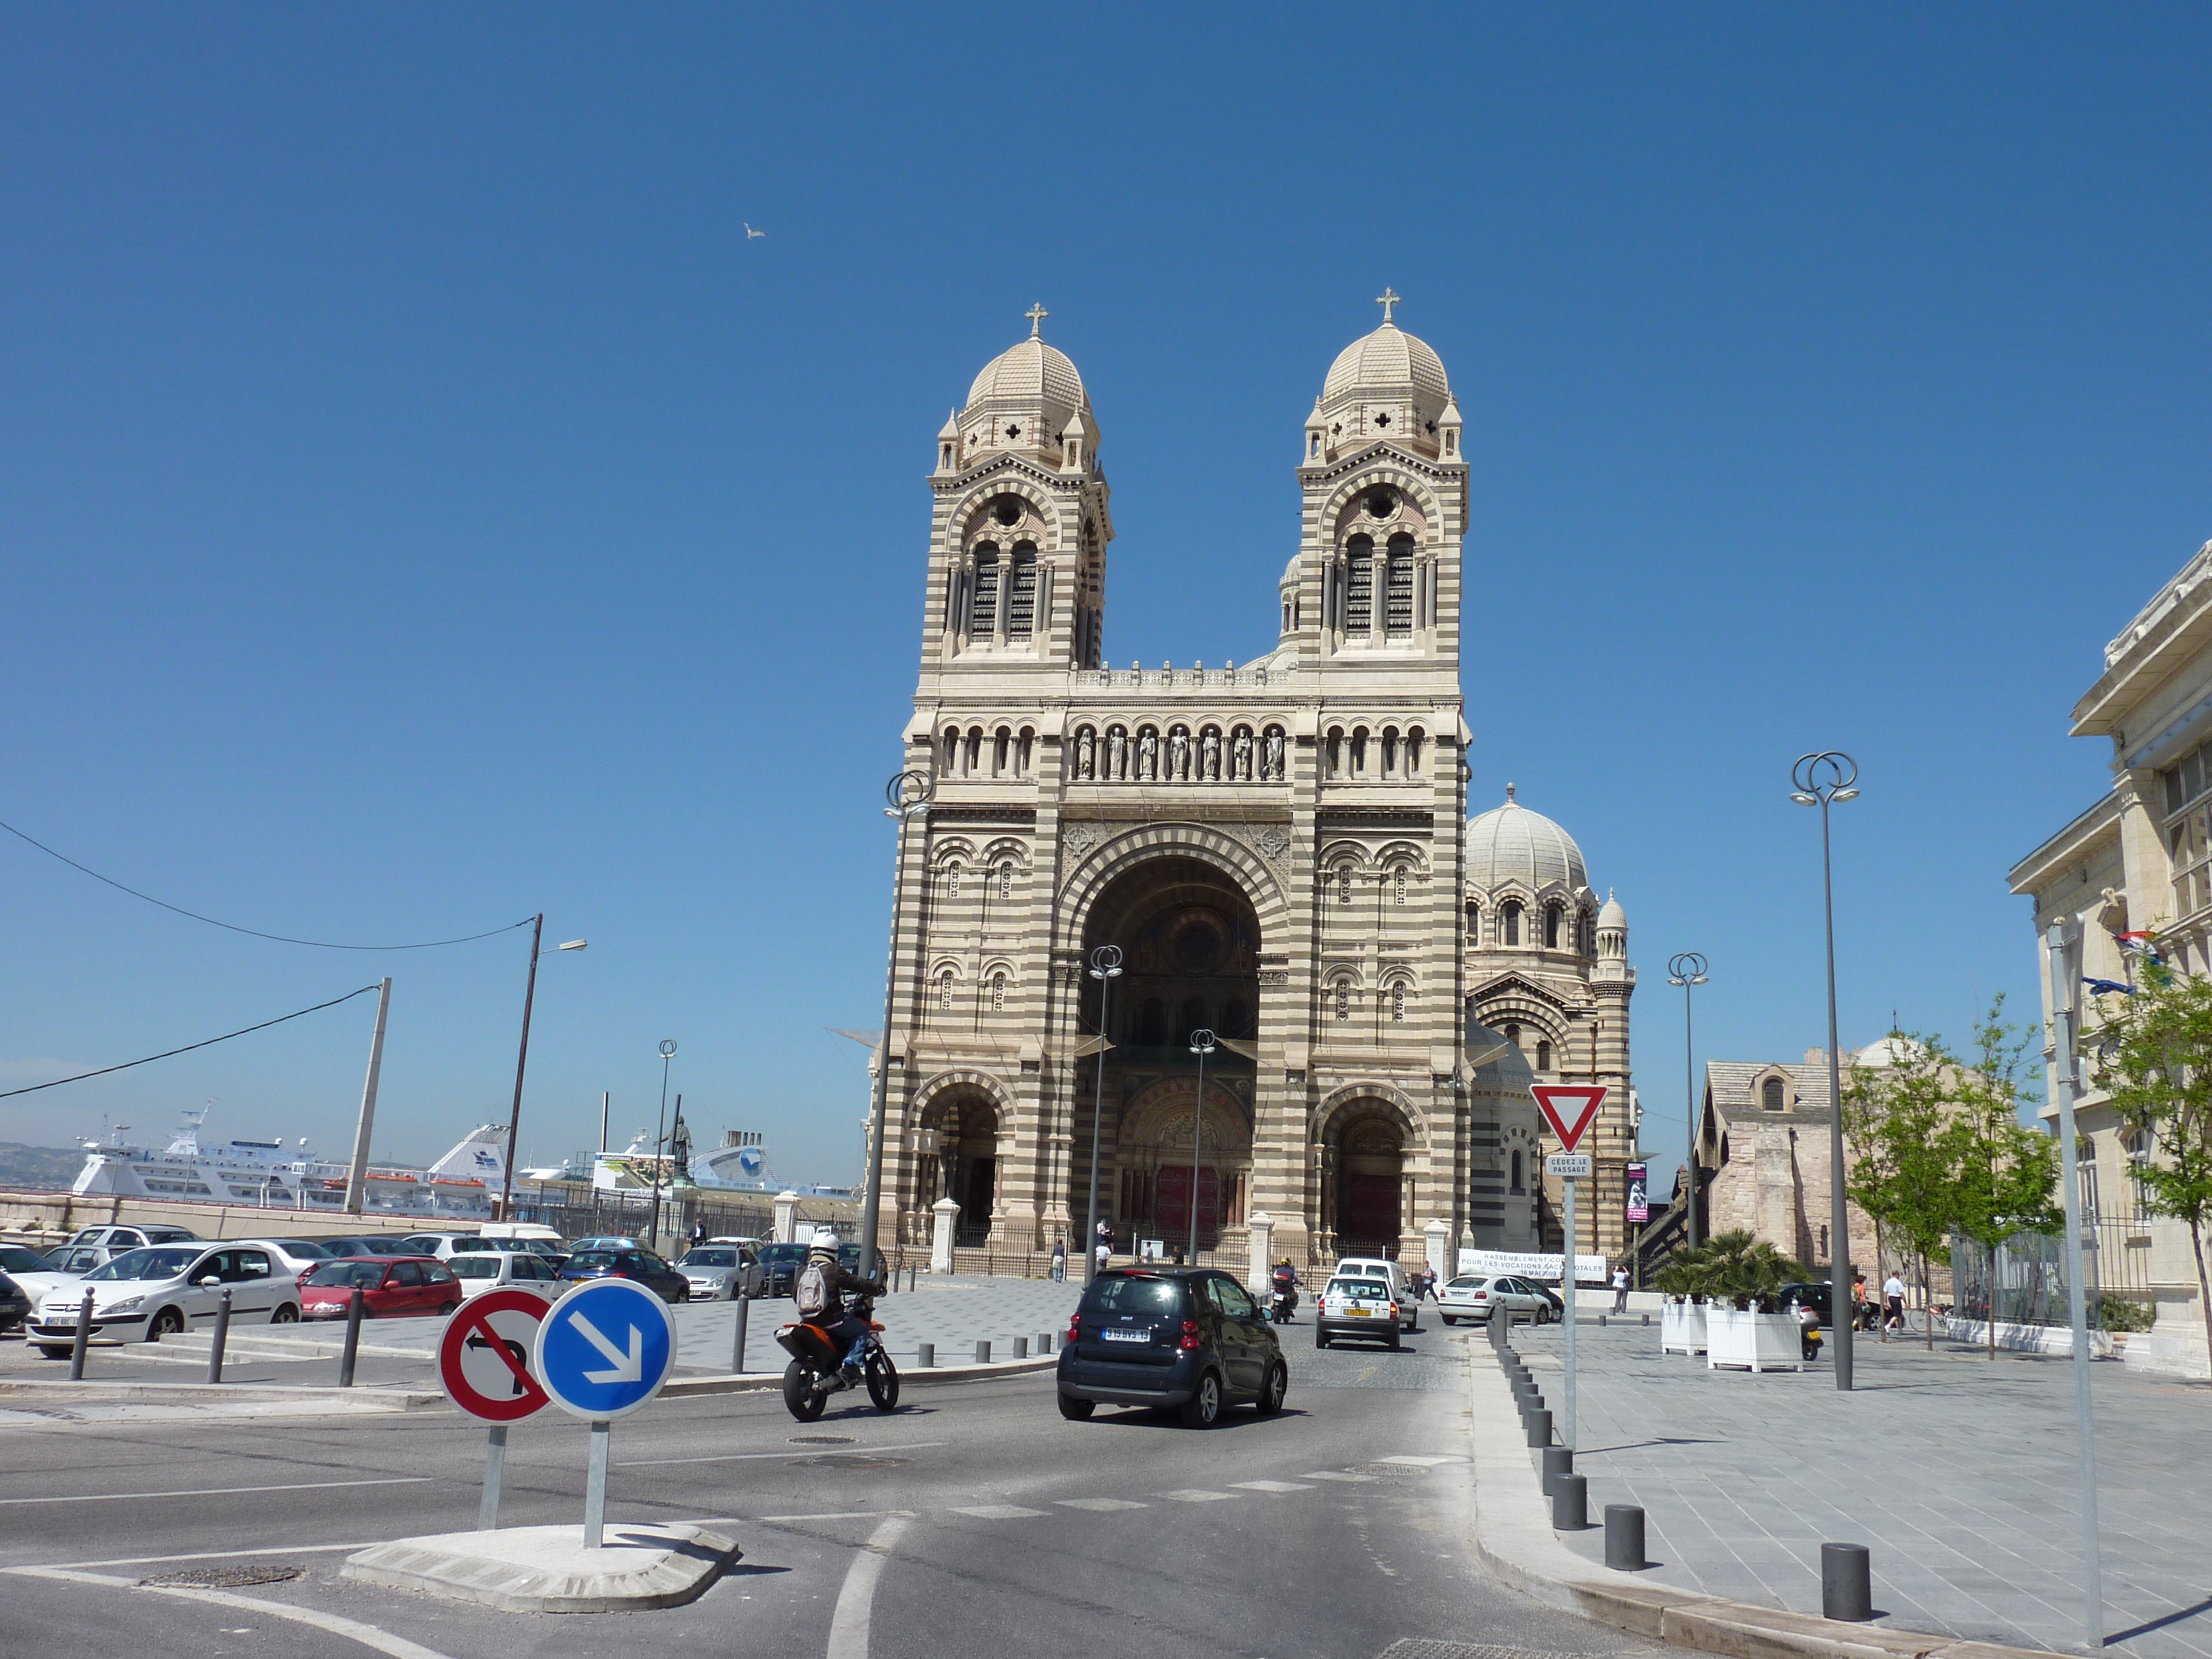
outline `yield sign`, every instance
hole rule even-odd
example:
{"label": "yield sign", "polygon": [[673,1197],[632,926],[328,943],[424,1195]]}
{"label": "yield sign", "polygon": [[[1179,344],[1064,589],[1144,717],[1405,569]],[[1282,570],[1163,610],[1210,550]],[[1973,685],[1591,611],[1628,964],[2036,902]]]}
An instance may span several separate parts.
{"label": "yield sign", "polygon": [[441,1382],[449,1397],[461,1410],[494,1423],[509,1423],[532,1415],[549,1403],[549,1396],[529,1368],[531,1349],[548,1305],[541,1297],[525,1291],[501,1289],[486,1291],[465,1302],[450,1318],[439,1344],[439,1367]]}
{"label": "yield sign", "polygon": [[1608,1091],[1603,1085],[1533,1085],[1530,1091],[1565,1151],[1572,1153],[1595,1120],[1598,1109]]}

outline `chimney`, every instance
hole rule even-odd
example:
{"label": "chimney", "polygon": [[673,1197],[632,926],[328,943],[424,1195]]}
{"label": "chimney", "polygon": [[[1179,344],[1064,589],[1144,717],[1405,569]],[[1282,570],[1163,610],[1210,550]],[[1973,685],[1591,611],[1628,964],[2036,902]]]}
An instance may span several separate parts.
{"label": "chimney", "polygon": [[1826,1054],[1825,1048],[1815,1047],[1806,1050],[1803,1062],[1804,1067],[1825,1069],[1826,1062]]}

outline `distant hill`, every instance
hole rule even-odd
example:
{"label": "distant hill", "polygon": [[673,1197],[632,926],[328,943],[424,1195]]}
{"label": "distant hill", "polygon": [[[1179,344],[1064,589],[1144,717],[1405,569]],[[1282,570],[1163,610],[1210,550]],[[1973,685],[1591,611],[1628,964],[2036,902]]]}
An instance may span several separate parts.
{"label": "distant hill", "polygon": [[43,1147],[0,1141],[0,1188],[28,1189],[65,1189],[72,1184],[86,1160],[82,1148]]}

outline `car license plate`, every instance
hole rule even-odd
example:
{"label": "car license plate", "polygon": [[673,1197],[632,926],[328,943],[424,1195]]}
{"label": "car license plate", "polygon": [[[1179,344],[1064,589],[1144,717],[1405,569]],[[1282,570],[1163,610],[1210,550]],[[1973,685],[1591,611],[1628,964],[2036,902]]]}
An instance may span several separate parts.
{"label": "car license plate", "polygon": [[1346,1310],[1347,1313],[1352,1316],[1364,1317],[1370,1317],[1372,1310],[1365,1307],[1358,1306],[1353,1306]]}
{"label": "car license plate", "polygon": [[1103,1340],[1109,1341],[1128,1342],[1150,1342],[1152,1334],[1147,1330],[1133,1330],[1103,1329],[1100,1334]]}

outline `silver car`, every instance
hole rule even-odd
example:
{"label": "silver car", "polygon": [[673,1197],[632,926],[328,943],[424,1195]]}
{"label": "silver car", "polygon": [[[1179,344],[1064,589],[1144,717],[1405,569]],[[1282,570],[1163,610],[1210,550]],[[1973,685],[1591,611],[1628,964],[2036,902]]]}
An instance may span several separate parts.
{"label": "silver car", "polygon": [[156,1340],[194,1328],[210,1328],[224,1291],[230,1291],[233,1322],[289,1323],[300,1318],[301,1297],[297,1278],[305,1259],[294,1264],[279,1246],[268,1240],[161,1245],[129,1251],[88,1274],[76,1284],[49,1295],[27,1322],[27,1337],[49,1359],[70,1356],[86,1293],[94,1298],[88,1336],[108,1342]]}
{"label": "silver car", "polygon": [[764,1289],[765,1273],[751,1246],[736,1243],[708,1243],[693,1247],[674,1266],[686,1277],[693,1299],[730,1300],[740,1296],[758,1297]]}
{"label": "silver car", "polygon": [[1445,1325],[1455,1324],[1463,1319],[1486,1324],[1492,1312],[1503,1307],[1514,1317],[1543,1324],[1553,1318],[1552,1303],[1531,1283],[1510,1275],[1465,1274],[1455,1277],[1438,1289],[1439,1316]]}

